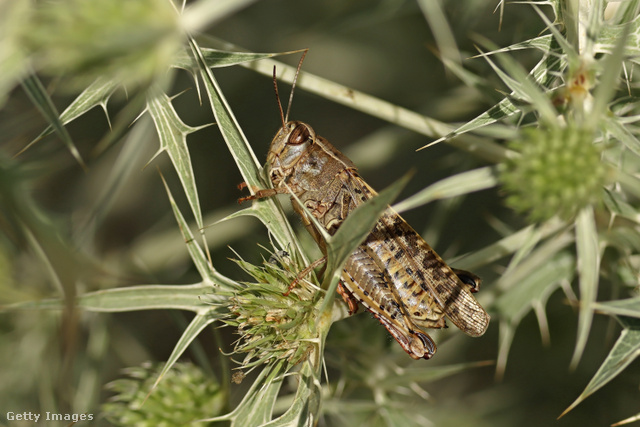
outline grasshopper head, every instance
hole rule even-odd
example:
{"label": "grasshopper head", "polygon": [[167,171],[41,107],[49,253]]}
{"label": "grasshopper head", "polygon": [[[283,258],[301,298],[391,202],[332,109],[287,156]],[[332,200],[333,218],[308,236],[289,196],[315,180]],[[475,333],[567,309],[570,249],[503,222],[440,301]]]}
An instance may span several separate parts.
{"label": "grasshopper head", "polygon": [[307,152],[308,148],[314,143],[316,135],[314,130],[307,124],[297,121],[290,121],[280,128],[272,141],[269,152],[267,156],[267,166],[269,169],[269,175],[274,187],[278,187],[283,180],[292,173],[298,162]]}

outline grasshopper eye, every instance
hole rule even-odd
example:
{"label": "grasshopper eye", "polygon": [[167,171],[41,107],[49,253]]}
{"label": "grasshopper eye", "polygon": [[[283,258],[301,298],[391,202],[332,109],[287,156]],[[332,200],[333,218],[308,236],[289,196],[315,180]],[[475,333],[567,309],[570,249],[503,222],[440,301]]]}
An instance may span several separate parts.
{"label": "grasshopper eye", "polygon": [[306,125],[300,124],[295,127],[291,133],[288,139],[287,143],[293,145],[299,145],[304,143],[308,141],[310,137],[310,132]]}

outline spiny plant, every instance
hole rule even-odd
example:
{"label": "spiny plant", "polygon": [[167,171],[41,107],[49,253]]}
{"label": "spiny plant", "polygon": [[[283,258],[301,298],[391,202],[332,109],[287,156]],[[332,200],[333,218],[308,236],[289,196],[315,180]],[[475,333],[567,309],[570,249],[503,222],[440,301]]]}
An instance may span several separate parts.
{"label": "spiny plant", "polygon": [[[637,62],[638,2],[623,5],[601,2],[557,2],[547,2],[552,8],[556,22],[552,22],[534,5],[536,11],[545,22],[550,33],[501,49],[490,46],[491,52],[481,52],[510,91],[502,101],[486,112],[453,131],[451,135],[477,130],[499,120],[515,119],[511,141],[496,171],[509,206],[526,216],[533,226],[523,231],[520,247],[496,286],[501,294],[494,304],[501,317],[501,342],[498,363],[498,375],[504,372],[509,347],[518,323],[529,310],[535,310],[544,337],[548,337],[544,306],[555,288],[562,286],[579,309],[578,336],[571,364],[574,368],[582,358],[595,311],[615,317],[623,328],[620,336],[591,382],[563,415],[616,376],[637,357],[639,345],[637,331],[638,310],[620,310],[636,305],[639,271],[636,254],[639,247],[637,221],[628,219],[636,217],[638,190],[637,171],[639,148],[635,127],[637,103],[632,98],[633,87],[627,65]],[[501,54],[522,49],[539,49],[544,56],[531,71],[527,72],[511,58]],[[600,286],[606,286],[615,293],[624,292],[628,298],[598,303],[597,298]],[[620,74],[624,68],[628,95],[618,90]],[[566,286],[576,275],[579,286],[579,298]],[[619,233],[630,236],[624,243],[618,239]],[[623,424],[638,419],[637,415],[619,423]],[[497,55],[501,67],[493,62],[492,55]],[[512,240],[518,233],[504,239]]]}
{"label": "spiny plant", "polygon": [[205,426],[207,421],[193,422],[199,419],[203,420],[214,414],[222,412],[226,404],[225,397],[220,391],[221,386],[201,369],[190,363],[178,362],[163,378],[154,393],[149,393],[162,369],[161,365],[155,366],[147,362],[141,366],[125,369],[126,378],[120,378],[105,386],[116,394],[103,405],[103,416],[114,425],[158,426],[182,425]]}
{"label": "spiny plant", "polygon": [[[3,72],[0,78],[0,105],[5,104],[13,87],[20,84],[51,125],[27,149],[54,131],[81,167],[90,168],[64,127],[98,105],[102,109],[121,86],[131,94],[127,106],[112,128],[115,136],[128,132],[133,141],[148,129],[145,120],[133,120],[142,112],[151,117],[161,145],[155,156],[167,153],[180,180],[194,223],[187,222],[167,186],[168,201],[200,280],[189,285],[141,285],[82,292],[82,286],[102,271],[91,263],[84,269],[69,268],[81,262],[75,239],[62,237],[21,188],[27,181],[24,168],[5,158],[1,159],[3,214],[45,265],[62,298],[29,301],[5,306],[3,310],[64,308],[63,319],[71,325],[78,312],[120,312],[155,309],[186,310],[195,313],[154,382],[128,394],[119,386],[119,398],[140,399],[143,392],[159,392],[163,381],[172,380],[171,400],[154,399],[130,412],[112,405],[103,408],[115,424],[132,416],[161,422],[163,411],[170,411],[199,377],[191,372],[173,367],[205,328],[215,323],[234,327],[239,335],[232,358],[243,357],[236,383],[253,369],[260,369],[240,403],[228,412],[220,402],[230,400],[228,381],[207,389],[213,403],[209,415],[193,410],[193,420],[230,421],[232,425],[314,425],[324,415],[348,424],[362,419],[388,425],[419,425],[428,421],[414,403],[428,396],[421,385],[479,364],[408,367],[406,354],[382,351],[370,356],[380,342],[367,336],[366,345],[354,345],[354,339],[343,340],[352,357],[338,390],[323,380],[323,366],[340,366],[326,350],[329,328],[347,315],[344,306],[334,303],[339,267],[404,184],[399,182],[347,218],[349,222],[329,241],[326,273],[320,278],[308,276],[286,296],[282,293],[312,259],[276,199],[264,199],[225,217],[224,222],[248,215],[260,219],[274,240],[275,252],[292,254],[278,264],[237,261],[252,279],[243,281],[222,275],[211,261],[193,165],[186,142],[187,136],[203,128],[188,126],[177,113],[167,92],[176,69],[189,71],[211,107],[215,121],[248,188],[267,188],[268,182],[211,69],[239,65],[270,75],[276,63],[281,81],[292,82],[294,69],[271,59],[276,53],[251,53],[217,40],[193,36],[209,22],[223,18],[238,6],[201,1],[181,7],[164,0],[97,2],[75,0],[43,3],[7,2],[3,5]],[[398,211],[495,187],[502,188],[506,204],[532,223],[459,260],[455,267],[474,269],[510,255],[510,262],[495,285],[482,293],[500,330],[497,375],[502,377],[517,327],[527,312],[535,312],[544,337],[548,336],[545,306],[551,294],[562,288],[578,309],[578,333],[572,364],[575,368],[583,355],[595,310],[615,318],[623,326],[620,336],[587,387],[567,411],[615,377],[638,356],[638,251],[640,247],[637,174],[640,145],[636,136],[637,101],[633,98],[634,84],[628,65],[638,61],[639,2],[557,1],[539,3],[550,7],[555,21],[539,13],[548,33],[501,49],[478,39],[480,53],[508,89],[499,103],[461,126],[452,126],[303,72],[297,86],[432,138],[441,138],[494,164],[455,175],[431,185],[396,206]],[[444,64],[465,83],[483,90],[489,82],[461,67],[446,23],[430,20]],[[128,173],[135,163],[123,155],[99,200],[86,216],[99,223],[101,210],[110,205],[109,193],[119,189],[118,173]],[[83,87],[81,94],[59,115],[41,80],[43,76],[70,90]],[[524,70],[509,54],[526,48],[539,51],[543,56],[531,70]],[[349,390],[365,389],[369,404],[340,405]],[[604,303],[596,298],[604,286],[625,297]],[[421,1],[426,16],[435,17],[434,2]],[[116,136],[97,147],[98,157],[114,144]],[[621,71],[625,71],[627,94],[617,89]],[[576,298],[569,284],[576,278],[579,292]],[[90,232],[94,225],[89,220],[81,228]],[[86,402],[77,398],[78,412]],[[224,362],[222,378],[230,370]]]}

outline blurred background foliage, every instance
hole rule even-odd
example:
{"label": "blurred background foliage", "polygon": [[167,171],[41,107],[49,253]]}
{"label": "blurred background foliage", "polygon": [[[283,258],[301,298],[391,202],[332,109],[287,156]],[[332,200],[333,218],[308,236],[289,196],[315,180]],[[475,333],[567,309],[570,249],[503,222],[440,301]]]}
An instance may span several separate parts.
{"label": "blurred background foliage", "polygon": [[[183,19],[176,19],[183,5],[161,0],[102,2],[88,1],[20,2],[0,0],[0,293],[0,364],[0,412],[102,413],[95,425],[172,425],[224,414],[258,393],[251,386],[261,369],[239,375],[228,356],[238,336],[233,327],[219,328],[224,306],[182,305],[182,298],[208,294],[212,281],[227,290],[252,279],[232,258],[260,265],[273,246],[261,222],[246,215],[215,224],[239,209],[237,184],[247,179],[241,174],[214,121],[203,84],[182,66],[192,41],[182,30],[191,30],[200,48],[273,53],[309,48],[302,70],[330,81],[317,95],[300,79],[290,118],[306,122],[352,159],[369,185],[382,190],[410,170],[416,171],[400,200],[456,174],[501,164],[483,177],[489,183],[474,190],[475,175],[463,175],[458,188],[442,190],[433,202],[402,214],[447,261],[468,253],[452,265],[471,269],[484,279],[478,298],[493,320],[485,336],[473,340],[453,328],[434,332],[439,351],[431,361],[412,361],[371,316],[362,314],[334,322],[324,344],[322,388],[311,396],[322,400],[318,425],[542,426],[609,425],[638,414],[638,365],[633,363],[640,341],[636,336],[639,233],[635,89],[632,77],[638,41],[613,24],[637,21],[638,2],[626,2],[601,29],[610,44],[595,43],[590,59],[612,58],[582,72],[578,55],[567,50],[583,39],[570,33],[578,15],[618,4],[593,1],[539,2],[543,15],[529,5],[465,1],[368,0],[312,2],[287,1],[187,2]],[[558,170],[571,169],[583,138],[562,152],[565,136],[551,106],[588,131],[587,142],[607,164],[585,198],[562,192],[575,173],[560,174],[559,197],[582,205],[566,215],[562,208],[528,196],[536,176],[549,177],[535,161],[518,170],[518,151],[541,140],[539,151],[547,154],[560,141]],[[257,74],[258,62],[213,69],[213,74],[261,164],[280,122],[268,65]],[[423,134],[388,122],[401,121],[402,110],[376,115],[333,102],[334,83],[425,116]],[[506,98],[519,113],[491,127],[478,126],[477,133],[415,151],[478,116]],[[173,123],[176,139],[187,138],[189,155],[159,153],[156,108],[169,113],[167,93],[179,120]],[[160,172],[194,234],[203,229],[215,272],[205,272],[184,225],[178,226]],[[178,347],[181,360],[157,387],[142,415],[126,406],[144,399],[160,371],[142,363],[168,361]],[[549,18],[559,33],[543,47],[509,51],[510,62],[475,55],[551,34]],[[549,66],[545,89],[513,88],[545,57],[562,58],[565,64]],[[90,84],[95,106],[63,127],[54,120]],[[609,383],[556,422],[556,418],[580,396],[606,359],[613,364],[603,372]],[[273,396],[275,416],[286,412],[300,386],[297,375],[284,378],[280,400]],[[119,303],[113,290],[152,284],[163,285],[167,295],[131,293]],[[599,117],[579,108],[600,80],[607,90],[593,101]],[[312,258],[320,255],[296,218],[291,221],[297,236]],[[191,172],[197,184],[196,192],[185,198],[184,181]],[[276,58],[292,67],[300,60],[297,53]],[[190,325],[202,327],[181,347]],[[250,415],[236,413],[230,421],[241,425]],[[355,108],[376,110],[375,102],[365,101]],[[289,85],[280,83],[281,98],[286,101]],[[609,354],[621,335],[621,353]],[[519,125],[544,129],[522,134]],[[115,296],[108,307],[99,296]],[[51,123],[56,133],[42,136]],[[194,323],[204,312],[213,317]],[[497,169],[505,186],[496,185]]]}

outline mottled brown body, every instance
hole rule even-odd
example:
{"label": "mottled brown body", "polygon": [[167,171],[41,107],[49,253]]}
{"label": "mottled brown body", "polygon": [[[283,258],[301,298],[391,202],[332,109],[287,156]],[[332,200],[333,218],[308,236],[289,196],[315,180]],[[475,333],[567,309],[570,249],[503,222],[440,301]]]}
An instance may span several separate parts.
{"label": "mottled brown body", "polygon": [[[445,328],[445,317],[468,335],[481,336],[489,324],[489,316],[471,294],[478,290],[479,279],[471,273],[451,269],[419,235],[399,215],[389,208],[380,218],[365,241],[347,260],[342,275],[342,281],[347,290],[341,293],[350,303],[350,307],[357,307],[353,299],[363,304],[387,329],[411,357],[428,359],[436,352],[435,342],[420,328]],[[274,188],[257,191],[255,195],[245,199],[259,199],[281,193],[294,193],[307,210],[303,209],[295,198],[291,198],[294,209],[302,218],[306,227],[326,255],[326,246],[321,234],[308,216],[309,211],[329,234],[334,234],[349,213],[376,194],[358,174],[354,164],[325,139],[316,135],[311,127],[301,122],[292,121],[287,123],[278,131],[271,144],[266,166]]]}

